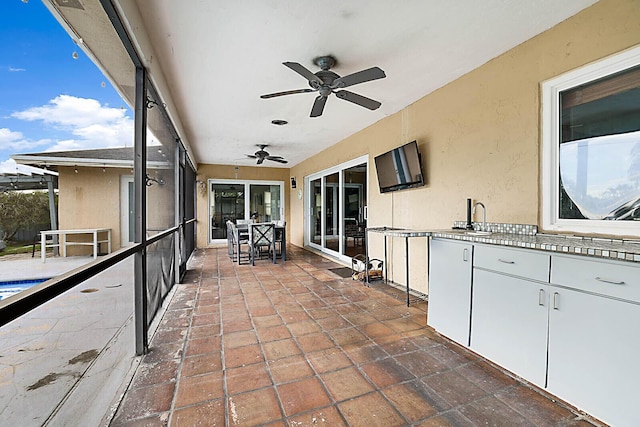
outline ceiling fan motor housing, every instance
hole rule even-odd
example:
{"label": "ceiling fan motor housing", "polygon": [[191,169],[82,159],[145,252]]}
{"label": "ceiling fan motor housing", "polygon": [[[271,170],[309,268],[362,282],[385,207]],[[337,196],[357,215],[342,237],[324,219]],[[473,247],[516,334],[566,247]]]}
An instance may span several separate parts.
{"label": "ceiling fan motor housing", "polygon": [[321,70],[326,71],[332,68],[337,64],[337,61],[334,56],[328,55],[324,56],[322,56],[314,58],[313,63],[318,66]]}

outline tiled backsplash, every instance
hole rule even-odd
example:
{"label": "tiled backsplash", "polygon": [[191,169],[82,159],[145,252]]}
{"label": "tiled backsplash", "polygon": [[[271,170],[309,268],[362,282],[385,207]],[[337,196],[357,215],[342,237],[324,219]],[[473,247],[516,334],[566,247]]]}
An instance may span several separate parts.
{"label": "tiled backsplash", "polygon": [[[435,237],[443,237],[489,244],[536,249],[547,251],[566,253],[628,261],[640,262],[640,240],[636,240],[567,235],[559,235],[539,233],[537,225],[493,223],[486,223],[488,231],[494,233],[486,236],[473,236],[444,230],[431,234]],[[466,228],[466,221],[454,221],[454,228]],[[474,230],[480,229],[481,223],[473,222]]]}
{"label": "tiled backsplash", "polygon": [[[486,230],[481,231],[490,231],[494,233],[503,233],[525,235],[535,235],[538,231],[537,225],[525,224],[496,223],[495,223],[486,222]],[[454,221],[454,228],[462,228],[466,227],[466,221]],[[472,223],[474,230],[480,230],[482,225],[481,221]]]}

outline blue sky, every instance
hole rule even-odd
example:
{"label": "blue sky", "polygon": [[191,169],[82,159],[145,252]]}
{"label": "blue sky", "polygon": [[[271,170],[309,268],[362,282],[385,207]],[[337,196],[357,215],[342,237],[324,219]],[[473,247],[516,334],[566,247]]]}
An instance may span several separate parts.
{"label": "blue sky", "polygon": [[8,158],[13,154],[132,145],[133,116],[130,109],[101,72],[74,42],[40,0],[2,0],[0,19],[0,137],[0,172],[16,172],[16,164]]}

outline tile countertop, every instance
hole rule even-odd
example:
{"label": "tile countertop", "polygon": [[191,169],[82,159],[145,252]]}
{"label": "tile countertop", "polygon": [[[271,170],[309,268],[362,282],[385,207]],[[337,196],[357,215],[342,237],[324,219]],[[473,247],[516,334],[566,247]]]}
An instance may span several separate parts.
{"label": "tile countertop", "polygon": [[449,229],[451,230],[430,230],[430,236],[472,242],[535,249],[546,251],[581,255],[636,262],[640,262],[640,240],[611,239],[568,235],[556,235],[541,233],[529,235],[510,233],[493,233],[489,235],[471,235],[462,230]]}

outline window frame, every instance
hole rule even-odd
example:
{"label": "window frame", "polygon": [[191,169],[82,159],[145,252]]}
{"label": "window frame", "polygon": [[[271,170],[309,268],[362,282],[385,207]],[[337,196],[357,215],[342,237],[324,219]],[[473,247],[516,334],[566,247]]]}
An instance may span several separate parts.
{"label": "window frame", "polygon": [[542,109],[541,120],[542,144],[541,181],[542,205],[542,229],[547,230],[568,232],[593,233],[615,235],[640,235],[640,221],[622,221],[600,220],[565,219],[559,218],[559,158],[560,116],[561,112],[560,93],[576,87],[640,65],[640,45],[632,48],[545,81],[541,85]]}

